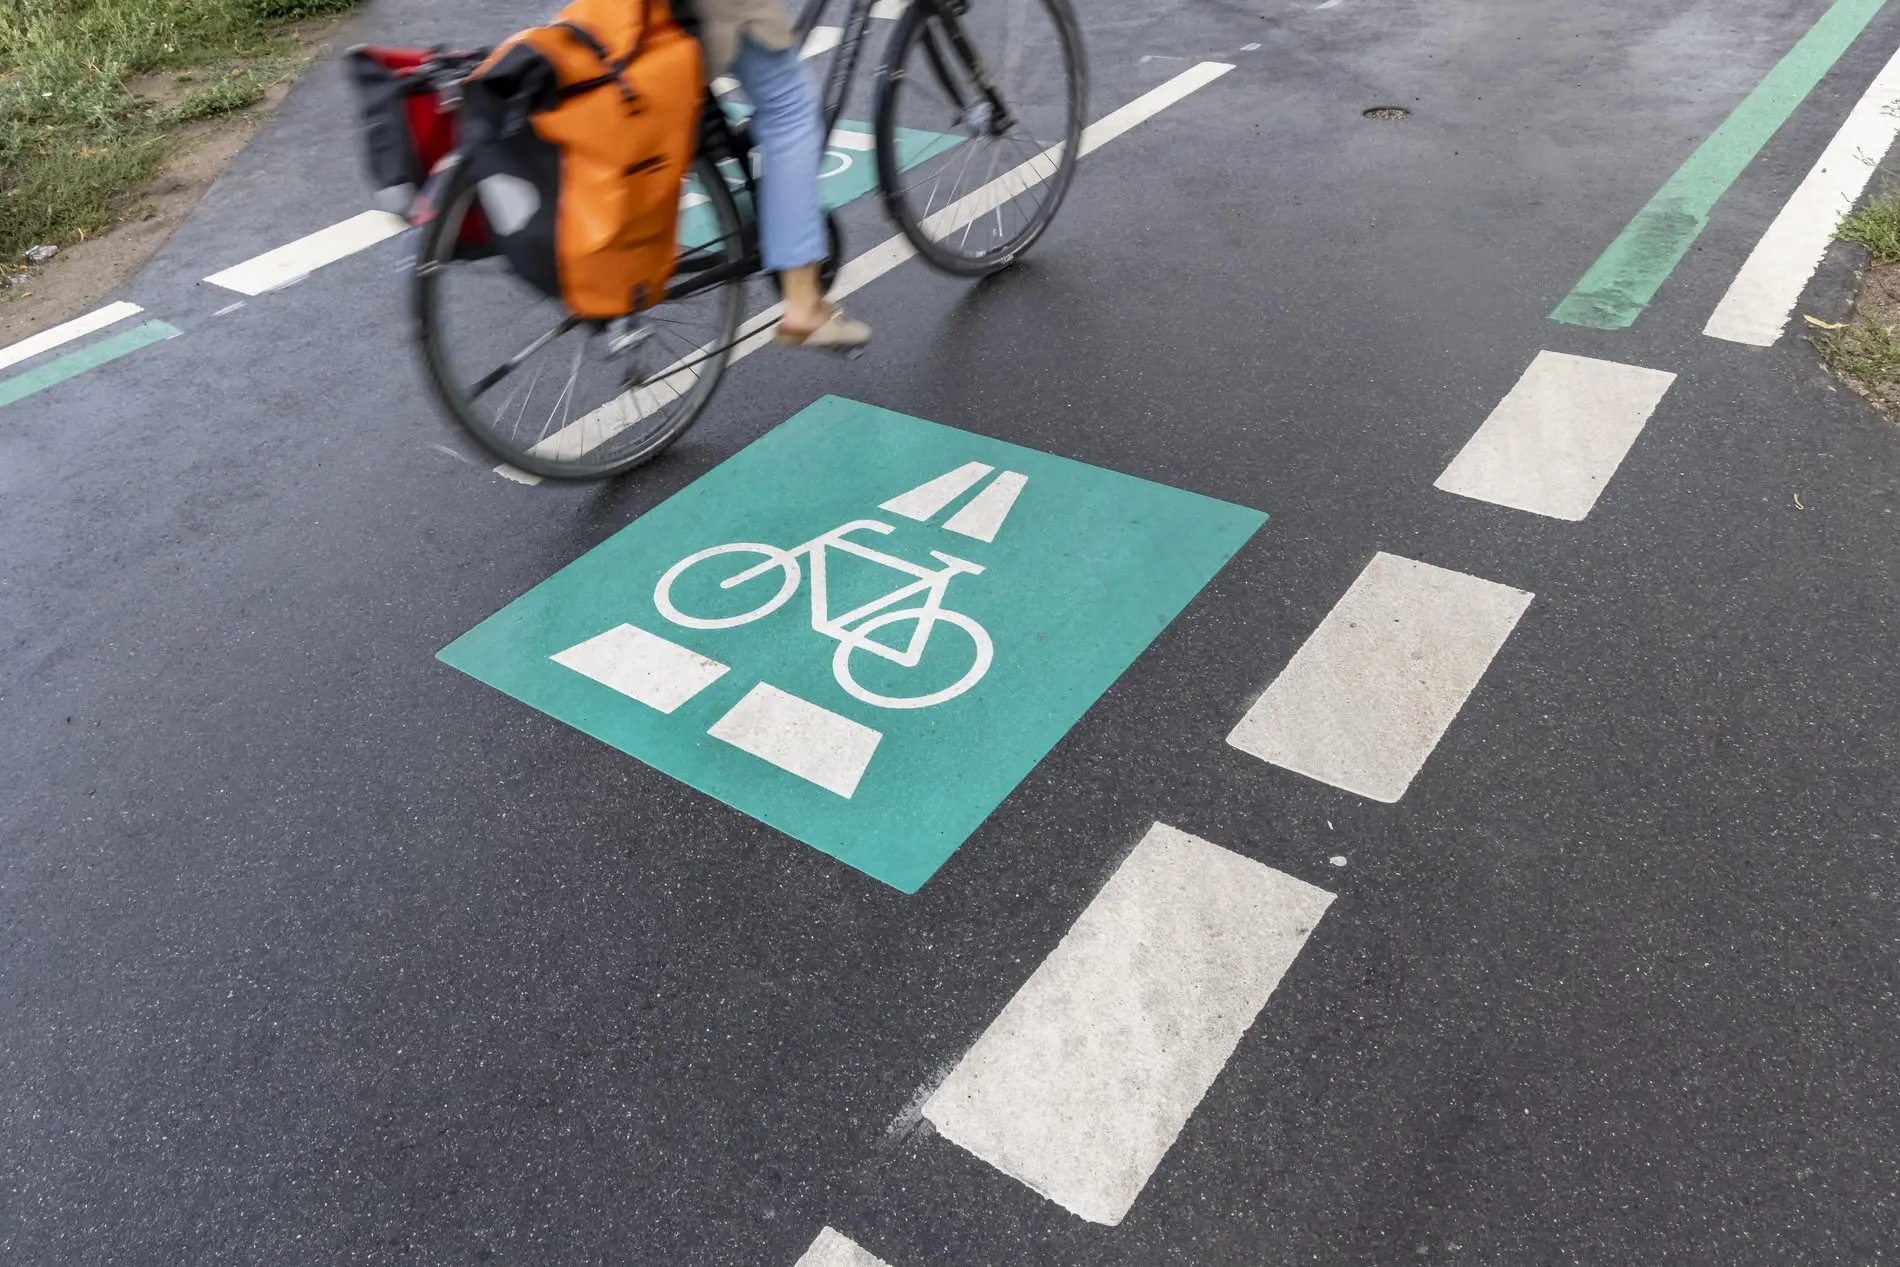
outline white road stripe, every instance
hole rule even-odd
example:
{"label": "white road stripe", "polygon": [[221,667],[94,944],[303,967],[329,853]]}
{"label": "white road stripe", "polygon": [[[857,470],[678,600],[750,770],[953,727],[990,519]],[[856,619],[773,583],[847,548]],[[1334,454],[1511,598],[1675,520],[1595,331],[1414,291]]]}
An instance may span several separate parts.
{"label": "white road stripe", "polygon": [[827,1225],[793,1267],[889,1267],[884,1262],[855,1244],[855,1243]]}
{"label": "white road stripe", "polygon": [[924,483],[880,504],[878,508],[919,522],[926,522],[994,470],[992,466],[979,462],[970,462]]}
{"label": "white road stripe", "polygon": [[707,733],[844,798],[851,798],[882,737],[880,732],[771,685],[761,682],[711,727]]}
{"label": "white road stripe", "polygon": [[86,335],[107,327],[142,311],[139,305],[120,301],[73,319],[0,349],[0,369],[5,369]]}
{"label": "white road stripe", "polygon": [[1398,802],[1533,599],[1529,592],[1380,552],[1367,567],[1228,737],[1228,743],[1263,760],[1384,803]]}
{"label": "white road stripe", "polygon": [[355,254],[402,232],[408,225],[402,217],[379,211],[368,211],[204,278],[206,282],[248,295],[258,295],[295,283],[318,269]]}
{"label": "white road stripe", "polygon": [[1441,490],[1554,518],[1579,521],[1586,517],[1676,377],[1672,373],[1544,350],[1434,484]]}
{"label": "white road stripe", "polygon": [[554,661],[662,713],[670,714],[728,672],[728,666],[630,624],[623,624],[549,657]]}
{"label": "white road stripe", "polygon": [[[1081,150],[1084,156],[1234,69],[1232,65],[1203,61],[1105,116],[1084,130]],[[1053,158],[1062,151],[1058,144],[931,216],[924,226],[940,238],[1008,200],[998,194],[1007,188],[1010,198],[1054,172]],[[900,232],[843,265],[829,295],[839,301],[914,257],[917,251]],[[580,454],[589,451],[638,419],[620,409],[618,399],[600,407],[537,444],[536,451],[567,452],[569,444],[581,444]],[[770,343],[784,305],[774,304],[746,322],[727,360],[733,364]],[[608,425],[616,413],[618,426]],[[702,349],[681,363],[704,353]]]}
{"label": "white road stripe", "polygon": [[875,19],[894,19],[901,17],[907,6],[908,0],[878,0],[871,9],[870,16]]}
{"label": "white road stripe", "polygon": [[875,150],[875,135],[871,131],[854,129],[838,128],[831,135],[828,141],[829,148],[862,152],[869,152]]}
{"label": "white road stripe", "polygon": [[1087,1220],[1112,1225],[1121,1221],[1330,905],[1334,895],[1167,825],[1157,823],[922,1109],[943,1136]]}
{"label": "white road stripe", "polygon": [[819,26],[812,29],[801,51],[801,58],[809,58],[820,55],[834,48],[841,42],[843,31],[841,27],[831,26]]}
{"label": "white road stripe", "polygon": [[987,542],[993,542],[1028,479],[1025,475],[1011,471],[1004,471],[975,497],[944,524],[944,529]]}
{"label": "white road stripe", "polygon": [[1706,326],[1704,333],[1724,340],[1765,347],[1779,340],[1808,282],[1821,261],[1838,226],[1866,188],[1875,169],[1900,131],[1900,53],[1896,53],[1870,86],[1824,152],[1748,258]]}

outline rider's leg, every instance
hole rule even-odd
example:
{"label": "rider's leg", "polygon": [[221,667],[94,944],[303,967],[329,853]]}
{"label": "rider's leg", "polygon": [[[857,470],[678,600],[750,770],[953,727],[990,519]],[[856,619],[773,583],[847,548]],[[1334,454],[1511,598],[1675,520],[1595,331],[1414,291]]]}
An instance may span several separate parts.
{"label": "rider's leg", "polygon": [[783,341],[830,347],[855,347],[869,340],[869,327],[846,318],[824,301],[819,269],[828,248],[819,189],[819,171],[824,149],[823,122],[817,99],[796,49],[769,50],[743,38],[731,69],[755,107],[749,126],[761,159],[759,225],[764,266],[779,273],[786,305],[779,332]]}

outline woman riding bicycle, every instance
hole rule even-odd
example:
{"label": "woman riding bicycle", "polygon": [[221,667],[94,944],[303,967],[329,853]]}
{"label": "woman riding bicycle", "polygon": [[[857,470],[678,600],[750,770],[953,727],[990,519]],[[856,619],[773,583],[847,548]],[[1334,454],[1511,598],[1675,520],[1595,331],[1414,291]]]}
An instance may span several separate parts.
{"label": "woman riding bicycle", "polygon": [[828,251],[819,180],[825,142],[823,119],[815,93],[801,63],[793,23],[781,0],[695,0],[708,77],[731,71],[755,107],[748,126],[764,166],[760,176],[759,232],[763,264],[780,276],[785,309],[775,337],[778,344],[842,352],[861,348],[869,341],[871,329],[825,300],[819,269]]}

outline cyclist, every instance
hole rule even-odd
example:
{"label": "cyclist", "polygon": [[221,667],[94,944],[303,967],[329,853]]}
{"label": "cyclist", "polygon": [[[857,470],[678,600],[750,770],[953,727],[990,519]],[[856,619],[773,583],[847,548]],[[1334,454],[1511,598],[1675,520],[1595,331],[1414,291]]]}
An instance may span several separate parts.
{"label": "cyclist", "polygon": [[758,213],[763,264],[779,274],[785,307],[774,341],[782,345],[850,353],[869,343],[871,327],[850,317],[824,296],[819,268],[829,250],[818,182],[825,142],[821,109],[797,51],[795,29],[782,0],[693,0],[709,78],[730,71],[753,103],[750,131],[763,162]]}

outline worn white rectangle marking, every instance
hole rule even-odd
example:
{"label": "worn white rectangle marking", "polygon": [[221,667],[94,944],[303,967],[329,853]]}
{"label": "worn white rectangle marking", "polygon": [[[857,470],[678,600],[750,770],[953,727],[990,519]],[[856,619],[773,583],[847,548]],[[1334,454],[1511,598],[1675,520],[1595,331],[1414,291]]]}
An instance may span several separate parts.
{"label": "worn white rectangle marking", "polygon": [[494,468],[494,473],[515,482],[529,486],[539,485],[543,481],[541,476],[523,470],[507,463],[501,463]]}
{"label": "worn white rectangle marking", "polygon": [[[1233,69],[1232,65],[1204,61],[1096,121],[1083,132],[1082,154],[1087,154]],[[928,225],[937,238],[956,230],[1052,173],[1059,145],[1035,157],[932,216]],[[596,409],[535,446],[538,452],[586,453],[635,421],[639,415],[616,401]],[[916,250],[902,234],[895,234],[843,265],[829,295],[839,301],[915,257]],[[747,321],[728,357],[729,366],[772,342],[772,328],[783,311],[783,303],[772,305]],[[662,373],[666,374],[704,354],[703,347]]]}
{"label": "worn white rectangle marking", "polygon": [[5,369],[60,346],[114,324],[142,311],[139,306],[122,300],[50,328],[4,348],[0,348],[0,369]]}
{"label": "worn white rectangle marking", "polygon": [[870,16],[875,19],[883,19],[892,20],[901,17],[907,6],[909,0],[878,0],[871,9]]}
{"label": "worn white rectangle marking", "polygon": [[711,727],[707,733],[844,798],[851,798],[881,739],[880,732],[766,683],[760,683]]}
{"label": "worn white rectangle marking", "polygon": [[408,225],[402,217],[381,211],[368,211],[207,277],[204,281],[247,295],[259,295],[297,282],[316,270],[357,253],[402,232]]}
{"label": "worn white rectangle marking", "polygon": [[728,672],[728,666],[630,624],[623,624],[549,657],[554,661],[662,713],[670,714]]}
{"label": "worn white rectangle marking", "polygon": [[828,143],[834,149],[869,152],[875,149],[875,136],[871,131],[840,128],[831,133]]}
{"label": "worn white rectangle marking", "polygon": [[1027,476],[1011,471],[1004,471],[945,523],[945,529],[986,542],[993,542],[1027,480]]}
{"label": "worn white rectangle marking", "polygon": [[1533,594],[1483,579],[1380,552],[1375,557],[1227,738],[1232,746],[1274,764],[1384,803],[1399,801],[1532,600]]}
{"label": "worn white rectangle marking", "polygon": [[1441,490],[1564,520],[1579,521],[1586,517],[1674,380],[1673,373],[1583,357],[1543,351],[1434,484]]}
{"label": "worn white rectangle marking", "polygon": [[793,1267],[888,1267],[884,1262],[860,1247],[847,1237],[826,1226]]}
{"label": "worn white rectangle marking", "polygon": [[1167,825],[1157,823],[922,1109],[943,1136],[1087,1220],[1112,1225],[1121,1221],[1334,899],[1332,894]]}
{"label": "worn white rectangle marking", "polygon": [[841,41],[843,32],[842,28],[834,26],[819,26],[812,29],[801,51],[801,58],[809,58],[820,55],[836,47]]}
{"label": "worn white rectangle marking", "polygon": [[920,522],[928,520],[994,470],[992,466],[979,462],[970,462],[880,504],[880,509]]}
{"label": "worn white rectangle marking", "polygon": [[1900,52],[1881,71],[1748,258],[1705,327],[1705,334],[1728,341],[1770,347],[1781,337],[1808,282],[1819,265],[1843,217],[1853,208],[1900,130]]}

